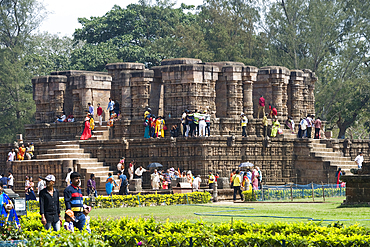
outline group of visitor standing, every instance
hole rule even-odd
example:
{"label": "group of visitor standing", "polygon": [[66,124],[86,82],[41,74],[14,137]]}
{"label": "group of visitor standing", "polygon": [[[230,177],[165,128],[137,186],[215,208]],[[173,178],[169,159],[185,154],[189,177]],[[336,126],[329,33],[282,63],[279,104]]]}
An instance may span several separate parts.
{"label": "group of visitor standing", "polygon": [[164,138],[165,136],[165,130],[167,130],[167,127],[164,118],[160,116],[156,116],[151,113],[151,109],[149,107],[146,112],[145,110],[144,117],[144,125],[145,129],[144,134],[144,138]]}
{"label": "group of visitor standing", "polygon": [[321,137],[320,131],[322,127],[322,123],[319,117],[315,119],[314,120],[314,115],[310,115],[310,114],[305,118],[301,118],[300,121],[298,129],[298,138],[312,138],[312,131],[313,127],[315,131],[314,134],[314,139],[320,139]]}
{"label": "group of visitor standing", "polygon": [[203,137],[210,136],[211,117],[207,110],[202,111],[204,112],[197,110],[191,111],[193,110],[186,110],[182,113],[180,130],[182,134],[183,137],[191,137],[196,136]]}

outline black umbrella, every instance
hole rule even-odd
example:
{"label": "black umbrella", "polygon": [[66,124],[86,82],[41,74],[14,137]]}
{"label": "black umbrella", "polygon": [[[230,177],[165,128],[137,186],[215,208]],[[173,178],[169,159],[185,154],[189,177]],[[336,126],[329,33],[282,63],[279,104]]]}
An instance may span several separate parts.
{"label": "black umbrella", "polygon": [[248,162],[244,162],[240,164],[239,167],[253,167],[254,165],[252,163]]}
{"label": "black umbrella", "polygon": [[158,168],[163,167],[163,165],[159,163],[152,163],[148,165],[148,169],[154,168]]}

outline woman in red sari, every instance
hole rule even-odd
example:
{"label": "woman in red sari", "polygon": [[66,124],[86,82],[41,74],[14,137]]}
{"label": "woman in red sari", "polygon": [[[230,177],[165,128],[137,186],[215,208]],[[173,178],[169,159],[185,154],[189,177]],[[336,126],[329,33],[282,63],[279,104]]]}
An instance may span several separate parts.
{"label": "woman in red sari", "polygon": [[84,128],[83,132],[80,138],[80,140],[86,140],[90,138],[91,138],[91,133],[90,122],[90,118],[87,116],[85,119]]}

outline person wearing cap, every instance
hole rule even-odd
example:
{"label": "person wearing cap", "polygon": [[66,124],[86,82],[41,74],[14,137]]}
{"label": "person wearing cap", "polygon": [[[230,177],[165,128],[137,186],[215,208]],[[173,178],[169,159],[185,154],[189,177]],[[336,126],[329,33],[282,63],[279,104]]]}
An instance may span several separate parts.
{"label": "person wearing cap", "polygon": [[71,185],[68,186],[64,191],[64,198],[65,202],[66,210],[72,210],[76,219],[77,220],[73,222],[75,227],[79,229],[80,231],[83,230],[85,223],[85,216],[83,213],[83,196],[81,190],[79,186],[81,178],[80,174],[76,172],[73,172],[70,177],[71,177]]}
{"label": "person wearing cap", "polygon": [[241,113],[241,118],[240,122],[242,127],[242,135],[243,137],[247,137],[246,127],[247,127],[248,120],[246,116],[245,117],[244,113]]}
{"label": "person wearing cap", "polygon": [[54,231],[59,231],[62,221],[60,213],[60,209],[59,194],[58,189],[54,188],[55,180],[55,175],[49,175],[44,178],[46,182],[46,187],[40,191],[39,198],[41,221],[47,231],[53,226]]}

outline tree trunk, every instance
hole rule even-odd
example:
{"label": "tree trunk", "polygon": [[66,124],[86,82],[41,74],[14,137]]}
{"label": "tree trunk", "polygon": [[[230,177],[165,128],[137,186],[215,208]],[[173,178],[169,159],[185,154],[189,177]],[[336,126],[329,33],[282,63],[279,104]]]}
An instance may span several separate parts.
{"label": "tree trunk", "polygon": [[340,126],[338,125],[340,132],[339,130],[338,137],[336,138],[341,139],[345,139],[345,134],[348,127],[342,125]]}

